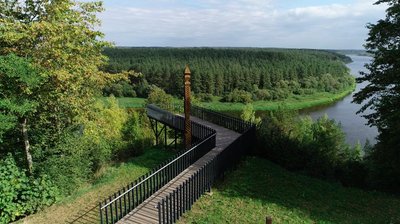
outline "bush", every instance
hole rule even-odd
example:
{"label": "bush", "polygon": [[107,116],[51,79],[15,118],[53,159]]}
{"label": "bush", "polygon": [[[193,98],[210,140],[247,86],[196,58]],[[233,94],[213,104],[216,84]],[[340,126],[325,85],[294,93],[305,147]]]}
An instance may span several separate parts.
{"label": "bush", "polygon": [[81,185],[93,179],[95,175],[103,166],[108,164],[111,160],[121,158],[126,158],[140,154],[146,148],[152,145],[154,138],[147,117],[134,111],[130,113],[124,109],[120,108],[115,98],[111,97],[104,101],[98,101],[90,115],[90,119],[81,121],[82,125],[66,131],[60,141],[51,150],[45,161],[40,164],[41,172],[49,175],[63,194],[67,195],[71,193]]}
{"label": "bush", "polygon": [[253,102],[252,101],[252,94],[249,92],[242,90],[234,89],[233,91],[225,95],[221,100],[223,102],[243,103],[245,104]]}
{"label": "bush", "polygon": [[255,99],[258,100],[266,101],[268,100],[272,100],[272,96],[270,92],[271,91],[269,91],[265,89],[258,89],[257,91],[256,89],[255,95]]}
{"label": "bush", "polygon": [[35,178],[26,176],[25,171],[17,167],[15,162],[11,155],[8,155],[5,159],[0,161],[0,223],[8,223],[14,221],[18,218],[35,212],[44,207],[52,204],[55,200],[56,191],[47,177],[43,176],[39,178]]}
{"label": "bush", "polygon": [[146,104],[154,104],[162,108],[167,109],[171,106],[173,98],[173,97],[160,88],[156,86],[152,86],[148,97],[146,101]]}
{"label": "bush", "polygon": [[198,93],[200,94],[195,94],[196,99],[197,99],[202,102],[212,102],[213,100],[213,95],[209,93]]}
{"label": "bush", "polygon": [[62,139],[56,146],[51,149],[51,155],[48,155],[46,160],[40,164],[41,169],[41,173],[45,173],[49,176],[60,191],[61,194],[66,195],[70,194],[82,185],[92,178],[94,171],[93,158],[95,155],[93,152],[98,145],[92,145],[92,142],[85,138],[80,133],[65,133]]}
{"label": "bush", "polygon": [[123,138],[127,143],[127,147],[122,151],[119,154],[120,157],[135,156],[139,155],[143,153],[144,149],[148,148],[153,145],[154,139],[155,138],[150,126],[150,122],[146,116],[135,111],[132,111],[129,116],[128,120],[125,125],[123,129],[124,136]]}
{"label": "bush", "polygon": [[[272,113],[263,120],[261,126],[258,131],[259,146],[257,153],[291,170],[304,172],[312,176],[328,179],[337,179],[347,185],[358,186],[363,185],[367,172],[361,158],[359,147],[352,148],[345,143],[345,136],[339,125],[333,120],[323,117],[314,122],[309,117],[305,118],[299,119],[296,112],[279,111]],[[360,173],[357,177],[355,176],[358,171]]]}
{"label": "bush", "polygon": [[93,174],[97,171],[104,165],[111,161],[113,157],[126,148],[127,144],[123,139],[123,129],[128,119],[128,115],[125,109],[119,108],[117,101],[113,96],[103,101],[97,101],[92,111],[88,111],[89,115],[88,118],[80,121],[81,125],[65,130],[62,138],[48,152],[47,159],[40,165],[42,173],[48,174],[63,193],[67,195],[71,193],[82,184],[93,179]]}
{"label": "bush", "polygon": [[133,86],[129,83],[126,81],[120,81],[117,83],[113,83],[103,88],[103,94],[104,96],[108,96],[112,95],[116,97],[136,97],[136,93]]}

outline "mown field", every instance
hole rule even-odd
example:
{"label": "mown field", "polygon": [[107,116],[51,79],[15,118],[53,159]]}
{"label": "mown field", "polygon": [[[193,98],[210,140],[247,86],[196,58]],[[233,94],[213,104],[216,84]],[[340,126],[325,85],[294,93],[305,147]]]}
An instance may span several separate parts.
{"label": "mown field", "polygon": [[239,169],[228,175],[226,179],[213,188],[211,193],[200,198],[189,212],[180,219],[179,223],[195,223],[199,224],[224,223],[265,223],[266,216],[272,217],[274,223],[335,223],[374,224],[379,223],[383,224],[400,223],[400,198],[382,193],[365,191],[351,188],[344,188],[338,184],[323,181],[289,172],[266,160],[259,158],[248,158]]}

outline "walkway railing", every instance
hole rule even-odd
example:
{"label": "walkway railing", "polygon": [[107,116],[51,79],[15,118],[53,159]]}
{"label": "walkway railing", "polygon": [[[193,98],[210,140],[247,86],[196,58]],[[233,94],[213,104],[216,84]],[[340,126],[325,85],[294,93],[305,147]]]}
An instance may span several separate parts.
{"label": "walkway railing", "polygon": [[196,117],[201,118],[199,119],[205,120],[218,125],[234,131],[239,133],[243,133],[250,128],[253,124],[250,123],[241,119],[230,116],[214,111],[196,106],[192,106],[191,109],[191,114]]}
{"label": "walkway railing", "polygon": [[205,111],[201,108],[196,108],[197,112],[208,118],[214,119],[227,126],[235,130],[242,130],[248,128],[241,133],[244,133],[213,159],[201,168],[187,180],[167,196],[158,203],[158,213],[159,223],[173,223],[180,218],[185,211],[190,210],[192,205],[196,202],[199,197],[207,191],[210,191],[212,185],[217,179],[223,177],[226,172],[231,170],[238,165],[241,159],[250,151],[249,149],[254,141],[255,135],[255,126],[247,122],[242,121],[238,119],[230,118],[226,121],[220,120],[225,118],[227,116],[216,113],[209,113],[209,111]]}
{"label": "walkway railing", "polygon": [[[134,209],[188,167],[216,146],[216,132],[212,129],[192,121],[192,133],[201,139],[195,142],[194,142],[189,150],[177,153],[174,157],[155,168],[150,172],[142,176],[137,180],[129,184],[99,204],[100,217],[101,223],[115,223]],[[159,119],[167,124],[178,124],[182,119],[181,117],[165,113]],[[152,111],[164,112],[153,106]],[[159,116],[156,113],[155,116]]]}
{"label": "walkway railing", "polygon": [[[168,111],[166,111],[154,105],[147,105],[146,110],[147,108],[147,115],[152,118],[162,123],[170,126],[181,131],[185,130],[184,129],[184,117],[180,116],[178,116]],[[201,124],[192,121],[191,124],[192,134],[196,139],[200,139],[201,140],[208,136],[208,135],[215,130],[213,130]],[[178,107],[173,105],[169,107],[172,109],[176,109]]]}

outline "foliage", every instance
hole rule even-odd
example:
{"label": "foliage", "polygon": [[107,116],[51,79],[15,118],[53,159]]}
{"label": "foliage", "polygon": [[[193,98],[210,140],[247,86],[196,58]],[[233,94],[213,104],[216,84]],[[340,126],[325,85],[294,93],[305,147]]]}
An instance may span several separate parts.
{"label": "foliage", "polygon": [[55,190],[47,177],[45,176],[39,178],[35,178],[26,176],[25,171],[17,167],[15,162],[11,155],[9,155],[4,159],[0,161],[0,223],[9,223],[24,215],[33,213],[42,208],[51,204],[55,201]]}
{"label": "foliage", "polygon": [[127,72],[125,71],[121,72],[126,76],[120,78],[121,74],[111,74],[107,76],[115,82],[111,82],[107,83],[103,90],[103,96],[110,96],[111,94],[117,97],[148,97],[149,91],[150,91],[150,87],[143,75],[144,74],[134,72],[133,70]]}
{"label": "foliage", "polygon": [[251,104],[246,104],[246,106],[244,108],[240,117],[245,121],[247,121],[257,125],[258,127],[261,123],[261,119],[260,117],[256,117],[253,105]]}
{"label": "foliage", "polygon": [[83,121],[84,126],[80,125],[66,131],[62,139],[46,155],[47,159],[42,165],[42,172],[46,173],[55,180],[55,184],[66,194],[71,193],[74,189],[92,178],[94,173],[118,155],[122,151],[126,149],[128,144],[125,140],[124,129],[128,120],[128,113],[123,109],[119,108],[118,104],[115,98],[111,97],[104,101],[99,100],[96,104],[95,110],[87,112],[91,115],[90,119]]}
{"label": "foliage", "polygon": [[133,87],[126,81],[118,81],[120,82],[110,84],[103,89],[103,94],[104,96],[108,96],[112,95],[116,97],[136,97],[136,93]]}
{"label": "foliage", "polygon": [[115,98],[111,97],[104,100],[99,100],[96,104],[96,110],[89,112],[91,119],[84,121],[85,126],[77,126],[66,131],[61,141],[44,155],[47,159],[40,164],[41,171],[49,175],[54,181],[57,186],[61,189],[63,194],[70,194],[89,180],[93,179],[95,174],[105,166],[113,159],[126,158],[140,154],[146,148],[153,143],[153,136],[149,126],[149,122],[144,115],[141,115],[137,112],[128,113],[128,111],[119,107]]}
{"label": "foliage", "polygon": [[[348,185],[356,185],[362,187],[366,186],[364,180],[359,180],[352,182],[348,175],[365,176],[366,172],[364,165],[361,161],[361,156],[359,148],[352,148],[345,143],[345,137],[339,125],[333,120],[328,119],[325,115],[314,122],[309,117],[297,119],[297,113],[288,111],[277,111],[269,115],[263,120],[258,132],[259,146],[257,153],[291,170],[301,171],[313,176],[329,179],[337,179]],[[348,167],[357,167],[365,172],[356,174]]]}
{"label": "foliage", "polygon": [[193,94],[196,98],[198,100],[201,102],[212,102],[213,100],[213,95],[209,93],[200,93],[198,94]]}
{"label": "foliage", "polygon": [[400,41],[399,37],[400,25],[400,5],[399,1],[391,0],[379,0],[375,4],[387,4],[386,17],[380,20],[375,24],[368,24],[369,36],[365,45],[367,52],[373,56],[373,61],[365,66],[370,72],[362,72],[362,77],[358,78],[359,83],[366,81],[369,83],[355,95],[354,101],[358,103],[367,102],[361,109],[360,112],[366,111],[369,107],[373,110],[370,114],[365,115],[369,124],[377,127],[379,132],[378,141],[370,157],[373,169],[373,177],[376,187],[393,191],[398,192],[400,184],[400,114],[398,107],[400,104],[400,76],[400,61],[398,60],[400,53]]}
{"label": "foliage", "polygon": [[148,97],[146,101],[146,104],[154,104],[162,108],[168,109],[171,105],[173,100],[173,97],[165,92],[164,90],[156,86],[152,86]]}
{"label": "foliage", "polygon": [[[297,110],[323,105],[330,104],[341,99],[346,96],[350,94],[354,90],[354,86],[351,86],[344,91],[339,93],[314,93],[310,95],[292,96],[284,100],[278,101],[253,101],[253,106],[256,111],[268,111],[280,109]],[[241,103],[232,103],[220,102],[221,97],[212,97],[214,98],[212,102],[195,102],[197,103],[201,103],[201,106],[214,110],[219,111],[228,111],[233,112],[238,111],[242,111],[245,105]],[[143,108],[145,104],[145,99],[141,98],[126,98],[118,98],[119,106],[126,108]],[[196,93],[191,99],[193,104],[196,99]],[[174,102],[175,101],[180,99],[174,98]]]}
{"label": "foliage", "polygon": [[189,61],[192,73],[191,83],[193,92],[199,94],[203,93],[221,96],[236,89],[253,93],[256,87],[261,90],[273,91],[270,99],[281,100],[286,98],[293,94],[300,95],[315,91],[320,92],[326,91],[333,92],[342,91],[353,84],[353,79],[343,62],[347,57],[331,52],[314,50],[274,49],[248,49],[244,48],[236,49],[190,48],[177,49],[173,48],[118,48],[112,49],[106,48],[103,53],[111,59],[109,63],[103,70],[110,72],[118,72],[124,70],[134,70],[142,73],[149,84],[156,85],[173,95],[182,97],[183,79],[182,70]]}
{"label": "foliage", "polygon": [[233,91],[225,95],[221,100],[223,102],[227,102],[242,103],[247,104],[252,102],[252,94],[249,92],[243,90],[235,89]]}
{"label": "foliage", "polygon": [[124,152],[124,157],[130,156],[134,155],[135,156],[142,154],[146,148],[148,148],[153,145],[154,139],[154,135],[152,131],[150,126],[150,122],[145,114],[140,114],[136,111],[132,111],[129,115],[128,121],[126,123],[123,129],[124,136],[123,139],[127,142],[128,146]]}
{"label": "foliage", "polygon": [[219,183],[212,189],[212,193],[203,195],[193,206],[177,223],[195,223],[199,224],[214,223],[265,223],[266,216],[272,217],[274,223],[292,223],[296,224],[333,223],[349,224],[360,223],[366,224],[385,223],[400,223],[399,197],[376,192],[371,192],[341,186],[336,183],[322,181],[287,171],[265,159],[253,157],[248,157],[237,170],[226,176],[223,182]]}
{"label": "foliage", "polygon": [[147,148],[142,155],[132,158],[127,158],[122,162],[117,162],[108,166],[103,168],[100,172],[98,172],[96,180],[84,185],[83,187],[77,190],[69,197],[60,198],[58,203],[50,208],[24,218],[23,222],[31,224],[58,223],[84,222],[97,223],[101,222],[98,213],[98,202],[99,198],[105,198],[109,196],[111,192],[115,192],[121,189],[121,186],[125,186],[129,183],[137,179],[173,155],[173,153],[167,150],[160,150],[160,148]]}
{"label": "foliage", "polygon": [[0,55],[12,53],[22,57],[29,57],[34,67],[39,67],[45,71],[47,81],[37,90],[32,94],[36,96],[38,106],[31,120],[36,120],[30,126],[30,133],[34,159],[38,158],[57,143],[63,135],[66,129],[79,124],[79,120],[86,116],[93,106],[94,98],[101,90],[106,81],[105,74],[97,69],[105,62],[105,57],[101,53],[103,48],[109,44],[101,40],[103,35],[98,29],[99,21],[95,14],[103,10],[102,4],[98,2],[82,3],[70,0],[60,1],[22,1],[14,0],[8,1],[0,0],[1,9],[0,14]]}
{"label": "foliage", "polygon": [[37,100],[34,99],[33,93],[42,85],[45,80],[40,75],[37,69],[32,66],[28,61],[13,54],[10,54],[6,56],[0,56],[0,123],[3,123],[0,127],[0,143],[3,142],[2,136],[5,132],[15,128],[22,118],[27,116],[35,111],[38,105]]}

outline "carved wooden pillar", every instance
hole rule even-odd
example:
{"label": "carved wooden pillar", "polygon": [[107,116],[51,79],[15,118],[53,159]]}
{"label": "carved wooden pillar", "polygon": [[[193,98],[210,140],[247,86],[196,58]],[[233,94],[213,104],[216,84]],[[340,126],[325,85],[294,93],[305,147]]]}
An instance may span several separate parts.
{"label": "carved wooden pillar", "polygon": [[184,73],[184,106],[185,122],[184,139],[186,148],[189,149],[189,148],[191,144],[191,138],[192,134],[191,131],[190,112],[191,107],[190,96],[191,89],[190,84],[190,77],[191,73],[188,65],[187,64]]}

